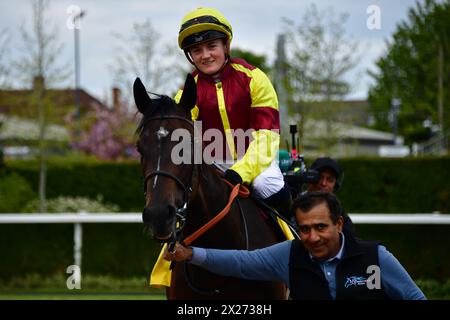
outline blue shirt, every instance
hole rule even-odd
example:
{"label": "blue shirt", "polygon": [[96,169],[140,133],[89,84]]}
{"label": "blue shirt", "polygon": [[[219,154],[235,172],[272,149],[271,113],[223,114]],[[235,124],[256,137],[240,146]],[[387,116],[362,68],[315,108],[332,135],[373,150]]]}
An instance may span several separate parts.
{"label": "blue shirt", "polygon": [[[283,281],[288,287],[290,283],[289,274],[289,263],[292,241],[286,241],[264,248],[251,251],[243,250],[229,250],[193,248],[193,258],[188,262],[202,267],[210,271],[218,274],[251,280]],[[402,300],[425,300],[426,298],[397,259],[383,246],[379,245],[378,248],[379,264],[381,275],[381,280],[384,291],[391,299]],[[336,280],[335,276],[337,264],[342,257],[345,239],[341,233],[341,248],[336,256],[325,261],[318,261],[327,280],[331,296],[336,299]]]}

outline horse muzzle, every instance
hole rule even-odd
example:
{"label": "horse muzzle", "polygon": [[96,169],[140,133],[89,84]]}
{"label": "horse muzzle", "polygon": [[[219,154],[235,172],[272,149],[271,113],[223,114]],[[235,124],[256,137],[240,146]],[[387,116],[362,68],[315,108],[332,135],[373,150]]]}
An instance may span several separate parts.
{"label": "horse muzzle", "polygon": [[169,205],[165,206],[159,205],[148,207],[150,208],[145,207],[142,214],[143,221],[146,226],[149,230],[153,238],[159,241],[164,242],[170,242],[174,238],[176,222],[176,210],[173,206]]}

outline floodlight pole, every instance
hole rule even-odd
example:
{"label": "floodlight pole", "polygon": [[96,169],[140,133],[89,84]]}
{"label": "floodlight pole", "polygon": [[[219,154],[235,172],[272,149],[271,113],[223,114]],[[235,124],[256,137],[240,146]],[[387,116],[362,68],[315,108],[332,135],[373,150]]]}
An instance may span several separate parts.
{"label": "floodlight pole", "polygon": [[78,122],[80,118],[81,110],[80,86],[80,66],[79,43],[79,37],[80,21],[82,17],[86,14],[86,11],[82,11],[73,18],[74,32],[74,39],[75,61],[75,94],[76,116],[76,121]]}

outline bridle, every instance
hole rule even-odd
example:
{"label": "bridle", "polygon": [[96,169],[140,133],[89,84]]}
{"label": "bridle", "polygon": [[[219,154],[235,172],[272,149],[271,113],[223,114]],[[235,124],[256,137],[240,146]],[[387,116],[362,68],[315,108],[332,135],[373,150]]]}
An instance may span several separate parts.
{"label": "bridle", "polygon": [[[192,191],[192,186],[187,187],[179,178],[169,172],[158,169],[147,174],[144,179],[144,197],[147,193],[147,184],[149,179],[158,176],[164,176],[173,180],[183,191],[183,207],[176,209],[176,219],[172,236],[168,239],[161,241],[162,242],[168,242],[168,251],[173,252],[176,242],[181,240],[181,232],[185,226],[187,209],[190,195]],[[234,198],[241,193],[239,190],[239,186],[235,186],[234,196],[230,195],[230,200],[226,208],[204,226],[198,230],[187,239],[182,240],[190,243],[190,238],[194,239],[209,229],[209,225],[213,225],[228,213]],[[187,269],[187,265],[185,262],[182,271],[187,284],[192,290],[200,294],[207,295],[215,295],[222,291],[218,289],[206,290],[197,288],[190,279]],[[186,122],[195,130],[194,123],[188,119],[180,116],[172,115],[162,115],[158,117],[151,117],[145,120],[144,128],[147,122],[156,120],[163,121],[161,120],[177,119]],[[241,205],[236,197],[239,210],[243,220],[245,230],[246,242],[246,249],[249,249],[248,233],[246,221]],[[190,182],[192,182],[196,166],[194,165]],[[161,138],[158,147],[158,154],[160,154],[161,142]],[[242,193],[248,198],[248,190]],[[192,137],[192,147],[195,145],[194,137]]]}
{"label": "bridle", "polygon": [[[171,173],[163,170],[159,170],[159,158],[158,160],[158,169],[147,174],[143,181],[144,197],[148,196],[147,195],[147,188],[148,180],[155,177],[160,176],[164,176],[169,178],[176,182],[177,185],[182,189],[183,193],[183,204],[180,208],[176,209],[176,221],[174,227],[174,231],[171,238],[170,238],[161,242],[168,242],[173,245],[178,241],[180,236],[181,236],[181,232],[185,225],[186,219],[187,207],[189,200],[190,194],[192,191],[192,186],[187,186],[177,177]],[[194,129],[193,121],[190,120],[181,116],[173,115],[162,115],[158,117],[151,117],[145,120],[144,128],[148,121],[153,121],[157,120],[160,121],[165,120],[176,119],[181,120],[189,124]],[[158,144],[158,148],[157,152],[160,156],[161,143],[161,139],[159,139],[160,143]],[[194,174],[194,167],[190,181],[192,185],[192,177]],[[194,142],[192,139],[192,146]]]}

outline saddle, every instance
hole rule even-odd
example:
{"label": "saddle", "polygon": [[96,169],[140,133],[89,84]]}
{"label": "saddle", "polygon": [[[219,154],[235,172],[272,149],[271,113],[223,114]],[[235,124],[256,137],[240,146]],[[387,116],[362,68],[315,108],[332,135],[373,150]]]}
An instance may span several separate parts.
{"label": "saddle", "polygon": [[251,194],[250,196],[257,205],[260,210],[261,216],[271,225],[277,236],[278,241],[281,242],[287,240],[299,239],[299,237],[294,226],[286,219],[270,206],[262,199],[255,197]]}

